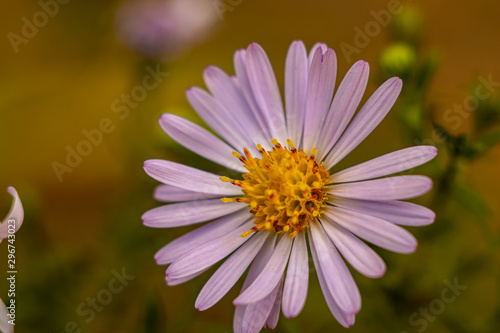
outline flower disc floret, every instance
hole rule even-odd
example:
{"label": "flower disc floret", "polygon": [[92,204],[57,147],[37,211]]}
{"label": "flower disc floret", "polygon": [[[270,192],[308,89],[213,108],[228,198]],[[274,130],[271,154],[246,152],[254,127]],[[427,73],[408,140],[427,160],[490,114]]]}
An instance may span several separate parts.
{"label": "flower disc floret", "polygon": [[254,158],[245,147],[244,151],[245,157],[235,152],[232,154],[240,160],[248,171],[243,176],[243,180],[233,180],[227,177],[221,177],[222,181],[230,182],[242,188],[243,198],[222,198],[226,202],[246,202],[251,212],[255,217],[255,227],[241,236],[246,236],[255,231],[267,230],[282,233],[288,232],[291,239],[298,233],[308,227],[311,220],[321,215],[325,209],[325,193],[324,189],[329,177],[329,173],[322,164],[315,160],[316,149],[313,148],[310,155],[305,151],[295,149],[291,140],[287,140],[289,148],[284,147],[274,138],[271,142],[274,146],[271,151],[266,151],[261,145],[257,145],[261,158]]}

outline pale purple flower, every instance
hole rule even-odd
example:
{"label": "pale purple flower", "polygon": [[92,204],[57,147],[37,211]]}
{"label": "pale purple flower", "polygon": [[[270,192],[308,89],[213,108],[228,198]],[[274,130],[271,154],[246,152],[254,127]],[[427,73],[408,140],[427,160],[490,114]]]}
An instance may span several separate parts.
{"label": "pale purple flower", "polygon": [[0,332],[5,333],[12,333],[14,332],[13,325],[12,325],[8,322],[9,320],[8,314],[9,312],[6,306],[1,298],[0,299]]}
{"label": "pale purple flower", "polygon": [[118,11],[116,17],[116,32],[119,40],[125,45],[148,58],[164,60],[169,60],[181,54],[191,47],[207,38],[213,29],[217,20],[217,13],[214,9],[211,0],[138,0],[126,2]]}
{"label": "pale purple flower", "polygon": [[[23,222],[24,218],[24,212],[23,208],[22,203],[18,194],[14,187],[11,186],[7,188],[7,191],[14,199],[9,212],[5,218],[0,225],[0,244],[3,239],[7,238],[10,234],[15,233],[19,229]],[[15,221],[14,223],[9,223],[9,219]],[[9,229],[11,230],[9,233]]]}
{"label": "pale purple flower", "polygon": [[[0,225],[0,243],[7,238],[14,233],[19,229],[23,222],[24,218],[24,212],[23,208],[22,203],[17,192],[14,187],[8,187],[7,192],[13,196],[14,200],[10,210],[6,217]],[[0,299],[0,332],[6,333],[10,333],[14,332],[13,325],[9,323],[8,310],[1,298]]]}
{"label": "pale purple flower", "polygon": [[418,245],[416,239],[400,225],[421,226],[434,222],[435,214],[427,208],[401,200],[417,197],[431,190],[432,181],[425,176],[413,175],[386,176],[416,167],[432,159],[438,153],[434,146],[419,146],[396,151],[344,170],[336,170],[335,166],[372,132],[390,110],[401,90],[402,83],[399,78],[388,79],[354,116],[368,82],[369,66],[364,60],[355,63],[341,82],[334,96],[337,63],[334,51],[323,44],[316,44],[308,54],[303,43],[297,40],[290,46],[285,65],[285,107],[270,63],[264,51],[257,43],[236,52],[234,58],[236,76],[230,76],[217,67],[208,66],[203,75],[209,92],[196,87],[187,90],[188,100],[199,115],[221,138],[181,117],[171,114],[163,114],[159,124],[169,136],[190,150],[229,169],[243,173],[243,177],[223,177],[170,161],[150,160],[145,162],[144,169],[150,176],[164,184],[156,188],[155,199],[171,204],[152,209],[142,216],[145,226],[162,228],[183,226],[213,220],[166,245],[155,256],[157,264],[171,264],[166,271],[166,284],[175,285],[190,280],[227,257],[201,290],[194,307],[204,311],[220,300],[249,268],[241,293],[233,302],[236,306],[234,332],[258,332],[264,327],[274,328],[278,321],[280,309],[287,318],[298,316],[305,304],[309,282],[308,243],[323,294],[333,315],[345,327],[351,327],[361,306],[360,294],[345,262],[367,277],[376,278],[385,274],[385,262],[364,241],[394,252],[413,253]]}

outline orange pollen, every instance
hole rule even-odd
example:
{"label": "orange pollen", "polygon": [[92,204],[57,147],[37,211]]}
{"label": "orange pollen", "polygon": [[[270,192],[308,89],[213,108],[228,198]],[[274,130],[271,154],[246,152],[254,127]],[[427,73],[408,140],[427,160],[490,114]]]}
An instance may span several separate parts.
{"label": "orange pollen", "polygon": [[323,163],[319,163],[315,160],[316,148],[313,148],[309,156],[306,151],[298,151],[291,140],[287,140],[288,148],[284,147],[274,138],[271,143],[275,146],[271,151],[264,150],[261,145],[256,145],[262,158],[253,158],[247,148],[243,149],[245,157],[235,152],[232,155],[240,160],[248,171],[243,176],[243,180],[234,180],[227,177],[220,177],[222,181],[229,182],[242,188],[244,197],[238,198],[223,198],[223,202],[245,202],[255,218],[255,226],[249,231],[245,232],[240,236],[245,237],[256,231],[266,230],[278,233],[289,233],[289,238],[294,238],[298,232],[308,228],[311,220],[321,215],[326,209],[326,195],[325,186],[329,178],[329,172],[324,168]]}

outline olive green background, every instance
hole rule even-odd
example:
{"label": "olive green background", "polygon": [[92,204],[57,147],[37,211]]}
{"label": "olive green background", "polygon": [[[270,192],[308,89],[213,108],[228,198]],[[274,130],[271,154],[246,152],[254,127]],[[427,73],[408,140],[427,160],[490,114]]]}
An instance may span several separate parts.
{"label": "olive green background", "polygon": [[[182,286],[167,287],[164,282],[164,267],[156,266],[152,255],[166,243],[190,228],[152,229],[143,226],[140,217],[143,212],[158,205],[151,197],[156,182],[143,173],[142,162],[150,158],[165,158],[216,172],[224,169],[182,148],[160,131],[157,121],[162,112],[174,112],[202,124],[186,101],[184,90],[193,85],[203,86],[202,71],[209,64],[214,64],[233,74],[232,57],[235,50],[256,41],[266,49],[282,88],[284,60],[289,44],[296,39],[302,39],[309,48],[317,41],[325,42],[337,52],[339,79],[357,59],[370,62],[373,79],[378,75],[377,58],[389,41],[385,28],[348,61],[338,46],[343,42],[354,45],[355,30],[374,20],[370,12],[385,9],[390,1],[286,1],[244,0],[226,12],[209,39],[161,68],[169,73],[168,77],[122,120],[110,107],[115,100],[143,81],[146,66],[157,67],[155,62],[147,62],[118,43],[114,34],[114,14],[121,1],[70,1],[15,54],[6,35],[10,32],[20,33],[24,16],[29,17],[41,9],[35,0],[14,1],[1,0],[0,9],[0,191],[14,185],[23,199],[26,215],[24,225],[16,235],[17,281],[16,332],[172,332],[231,332],[234,307],[231,303],[241,287],[240,283],[213,308],[200,313],[194,309],[194,299],[213,269]],[[373,280],[354,273],[364,303],[354,326],[348,330],[340,326],[329,312],[315,276],[311,274],[308,298],[303,312],[295,319],[280,318],[276,332],[495,332],[500,327],[499,286],[499,174],[500,148],[496,147],[483,157],[466,167],[461,177],[478,191],[491,208],[490,214],[478,215],[449,200],[433,202],[433,192],[415,201],[432,207],[439,213],[436,222],[425,228],[409,228],[419,239],[419,248],[413,255],[400,255],[377,250],[388,263],[386,277]],[[447,0],[431,2],[401,0],[401,7],[415,6],[421,10],[425,23],[424,51],[437,50],[441,60],[427,95],[434,108],[433,118],[446,128],[442,115],[455,104],[461,104],[480,74],[500,82],[500,2],[492,0],[465,2]],[[341,164],[350,165],[414,144],[405,135],[403,128],[391,112],[369,138]],[[103,118],[110,118],[114,127],[81,163],[59,181],[53,169],[53,161],[65,163],[67,145],[74,148],[85,138],[81,131],[96,129]],[[447,282],[456,280],[468,288],[424,325],[410,322],[412,314],[440,299]],[[77,308],[108,288],[116,270],[135,277],[88,321],[90,314],[82,315]],[[446,161],[446,152],[442,144],[437,161],[416,171],[433,176],[435,168]],[[0,216],[9,210],[10,198],[6,193],[0,197]],[[5,241],[0,247],[2,267],[6,267],[7,249]],[[5,279],[0,274],[0,297],[7,300]],[[451,132],[468,132],[471,119],[465,119],[461,127]],[[371,82],[364,99],[377,88]]]}

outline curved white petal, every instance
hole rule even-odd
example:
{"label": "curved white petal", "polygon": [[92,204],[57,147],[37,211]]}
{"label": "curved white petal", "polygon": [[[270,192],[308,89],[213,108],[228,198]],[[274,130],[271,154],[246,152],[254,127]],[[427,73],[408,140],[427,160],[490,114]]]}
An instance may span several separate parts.
{"label": "curved white petal", "polygon": [[[243,285],[242,290],[243,291],[250,285],[261,272],[269,260],[274,250],[275,245],[276,235],[271,235],[273,236],[267,238],[265,242],[252,264]],[[235,333],[244,332],[249,328],[244,318],[249,309],[248,310],[249,306],[245,305],[235,307],[235,311],[233,323],[233,329]],[[268,314],[265,319],[264,316],[261,316],[262,320],[262,324],[258,325],[252,326],[255,332],[259,332],[268,316]],[[253,324],[256,324],[255,320]]]}
{"label": "curved white petal", "polygon": [[163,114],[159,122],[162,129],[174,140],[188,149],[207,159],[236,171],[247,172],[242,163],[232,156],[234,149],[225,143],[214,135],[203,128],[181,117],[171,114]]}
{"label": "curved white petal", "polygon": [[270,313],[267,319],[264,327],[271,329],[275,328],[279,320],[280,309],[282,297],[282,294],[283,276],[277,287],[277,292],[276,294],[274,303]]}
{"label": "curved white petal", "polygon": [[322,53],[325,53],[329,47],[324,43],[317,42],[319,43],[314,44],[310,51],[308,55],[308,63],[309,67],[311,67],[314,56],[319,48],[320,50],[321,48]]}
{"label": "curved white petal", "polygon": [[160,228],[167,228],[184,226],[207,221],[229,214],[244,208],[248,204],[237,202],[226,203],[219,199],[207,199],[169,204],[151,209],[142,215],[143,224],[149,227]]}
{"label": "curved white petal", "polygon": [[402,81],[398,78],[391,78],[381,85],[369,99],[358,113],[325,159],[325,168],[330,169],[355,148],[368,136],[383,119],[392,107],[396,100],[402,88]]}
{"label": "curved white petal", "polygon": [[225,261],[211,277],[204,286],[198,296],[195,303],[195,308],[200,311],[206,310],[218,302],[234,285],[242,275],[260,250],[265,241],[269,235],[267,232],[259,232],[259,233],[246,242]]}
{"label": "curved white petal", "polygon": [[367,62],[363,61],[358,61],[350,69],[343,79],[335,94],[326,118],[321,130],[320,139],[316,146],[318,151],[317,158],[322,161],[327,154],[335,144],[349,123],[357,108],[365,91],[369,75],[369,66]]}
{"label": "curved white petal", "polygon": [[147,174],[153,178],[165,184],[170,185],[187,190],[224,196],[241,195],[242,193],[240,188],[230,183],[221,181],[220,176],[194,168],[181,164],[170,161],[153,159],[144,162],[144,169]]}
{"label": "curved white petal", "polygon": [[325,232],[320,222],[316,221],[310,224],[311,233],[309,239],[311,247],[311,252],[314,247],[317,256],[317,260],[324,276],[329,292],[342,310],[347,313],[354,314],[358,312],[361,306],[361,298],[357,286],[352,277],[346,265],[328,236]]}
{"label": "curved white petal", "polygon": [[246,136],[242,133],[240,128],[235,123],[230,115],[228,110],[223,106],[211,95],[203,89],[196,87],[192,87],[186,91],[186,95],[189,102],[193,108],[204,121],[212,129],[227,142],[239,152],[242,153],[244,147],[251,147]]}
{"label": "curved white petal", "polygon": [[330,176],[330,181],[336,183],[359,181],[385,176],[414,168],[431,160],[437,155],[437,148],[433,146],[417,146],[399,150],[373,159],[341,171]]}
{"label": "curved white petal", "polygon": [[323,226],[326,232],[344,258],[360,273],[368,277],[375,278],[383,276],[386,270],[386,266],[382,258],[366,244],[346,229],[325,217],[321,219],[324,221]]}
{"label": "curved white petal", "polygon": [[253,113],[251,108],[239,87],[236,80],[227,75],[224,71],[217,67],[213,66],[208,66],[204,72],[204,79],[207,86],[210,90],[217,101],[225,108],[227,117],[231,117],[232,122],[237,125],[239,130],[243,132],[247,138],[247,149],[254,148],[256,144],[260,144],[266,141],[264,133],[260,128],[259,124]]}
{"label": "curved white petal", "polygon": [[257,302],[263,299],[273,291],[282,276],[288,260],[293,241],[288,236],[284,235],[281,238],[275,248],[272,255],[260,274],[256,278],[249,287],[236,298],[233,302],[234,305],[246,305]]}
{"label": "curved white petal", "polygon": [[242,92],[245,97],[246,101],[250,108],[258,124],[261,131],[268,142],[261,143],[263,147],[267,150],[269,150],[270,146],[268,146],[273,138],[271,136],[265,115],[259,107],[254,95],[250,82],[246,66],[246,50],[242,49],[235,52],[234,57],[234,65],[236,76],[238,82]]}
{"label": "curved white petal", "polygon": [[295,238],[287,270],[285,283],[283,293],[283,313],[285,317],[290,318],[296,317],[303,309],[307,297],[309,272],[308,253],[305,237],[305,232],[299,232]]}
{"label": "curved white petal", "polygon": [[366,241],[385,249],[399,253],[413,253],[416,249],[417,245],[417,241],[413,235],[406,230],[394,224],[373,216],[367,215],[357,212],[348,210],[338,207],[334,209],[328,210],[323,214],[327,217]]}
{"label": "curved white petal", "polygon": [[332,101],[333,92],[335,87],[337,65],[336,54],[332,49],[327,49],[324,53],[318,48],[315,53],[312,61],[309,73],[306,98],[305,107],[305,115],[304,124],[303,143],[301,148],[310,152],[317,144],[319,137],[321,128],[325,120]]}
{"label": "curved white petal", "polygon": [[410,226],[422,226],[432,224],[434,221],[436,216],[433,211],[425,207],[408,202],[400,201],[378,201],[360,200],[337,197],[333,197],[329,200],[337,206],[360,212],[364,214],[375,216],[392,223]]}
{"label": "curved white petal", "polygon": [[183,202],[187,201],[208,199],[217,198],[221,198],[222,196],[218,194],[206,193],[199,192],[187,190],[173,186],[169,185],[165,185],[161,184],[156,187],[154,191],[153,197],[158,201],[165,202]]}
{"label": "curved white petal", "polygon": [[249,238],[241,237],[239,236],[253,227],[253,219],[250,219],[239,227],[223,235],[217,239],[212,240],[189,252],[172,263],[166,271],[166,275],[173,280],[194,274],[209,267],[221,260],[239,247],[240,245],[249,240]]}
{"label": "curved white petal", "polygon": [[282,145],[286,140],[286,129],[283,108],[280,91],[278,87],[274,72],[267,56],[265,52],[260,45],[253,43],[247,48],[246,57],[246,67],[250,84],[257,103],[259,107],[262,111],[265,118],[266,123],[269,127],[269,131],[273,138],[276,138]]}
{"label": "curved white petal", "polygon": [[295,147],[300,147],[304,120],[305,102],[307,89],[308,75],[308,63],[305,45],[300,41],[294,41],[291,45],[287,54],[285,65],[285,95],[286,117],[288,136],[294,143]]}
{"label": "curved white petal", "polygon": [[235,229],[250,218],[252,217],[249,211],[242,210],[226,216],[225,216],[202,226],[175,239],[156,252],[155,259],[157,264],[164,265],[171,263],[187,253],[207,243],[207,240],[217,239],[229,232]]}
{"label": "curved white petal", "polygon": [[278,283],[271,292],[265,298],[258,302],[247,305],[244,312],[241,324],[241,330],[238,332],[249,333],[258,333],[265,325],[275,305],[275,301],[278,293],[282,283]]}
{"label": "curved white petal", "polygon": [[8,322],[9,321],[9,317],[8,316],[9,312],[7,308],[1,298],[0,299],[0,332],[7,333],[12,333],[14,332],[13,325]]}
{"label": "curved white petal", "polygon": [[432,186],[432,180],[426,176],[414,175],[397,176],[371,180],[333,185],[329,187],[328,193],[332,194],[336,196],[354,199],[382,201],[385,200],[400,200],[414,198],[424,194],[431,190]]}
{"label": "curved white petal", "polygon": [[[24,211],[22,203],[20,198],[17,192],[14,187],[11,186],[7,188],[7,192],[13,197],[13,202],[9,212],[5,218],[0,225],[0,242],[5,238],[14,233],[18,231],[22,224],[24,220]],[[11,226],[11,228],[8,227]]]}
{"label": "curved white petal", "polygon": [[209,269],[207,268],[187,276],[183,276],[178,278],[173,278],[169,276],[165,276],[165,280],[167,285],[170,286],[174,286],[179,285],[193,279],[202,274],[207,270]]}
{"label": "curved white petal", "polygon": [[[311,252],[314,264],[320,285],[322,291],[328,306],[331,312],[340,324],[346,328],[350,327],[354,324],[355,320],[355,314],[347,312],[341,309],[338,304],[335,298],[331,292],[326,281],[327,281],[324,274],[320,264],[316,250],[312,244],[311,246]],[[311,234],[309,234],[309,239],[311,239]]]}

